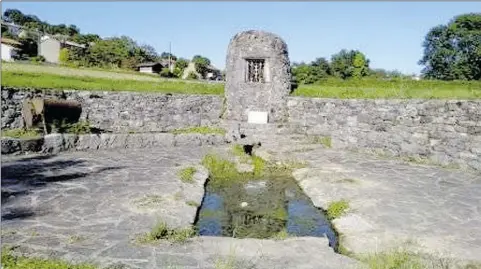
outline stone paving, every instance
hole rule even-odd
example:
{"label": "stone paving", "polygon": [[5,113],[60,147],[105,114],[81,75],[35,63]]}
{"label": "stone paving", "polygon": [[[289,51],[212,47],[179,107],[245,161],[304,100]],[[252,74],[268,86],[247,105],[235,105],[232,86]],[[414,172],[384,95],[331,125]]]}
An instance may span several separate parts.
{"label": "stone paving", "polygon": [[355,253],[374,252],[400,246],[415,250],[427,252],[439,256],[467,260],[481,261],[481,173],[445,169],[440,167],[407,163],[397,160],[389,160],[363,154],[325,149],[320,145],[307,144],[301,137],[296,143],[279,140],[262,144],[260,152],[274,158],[304,160],[308,161],[308,167],[297,170],[293,173],[302,188],[317,207],[327,208],[330,202],[346,199],[349,203],[351,208],[348,214],[333,221],[336,228],[343,236],[342,240],[345,247]]}
{"label": "stone paving", "polygon": [[138,150],[125,150],[65,153],[51,156],[30,155],[21,157],[2,156],[2,245],[18,245],[18,251],[23,254],[59,258],[73,262],[93,262],[103,267],[122,264],[132,268],[218,268],[233,260],[239,268],[312,268],[320,269],[357,267],[356,261],[333,252],[326,238],[292,238],[283,241],[210,237],[196,237],[183,244],[171,244],[166,242],[144,245],[135,242],[136,236],[151,229],[160,219],[175,227],[186,227],[194,222],[197,208],[186,204],[201,203],[207,171],[199,166],[193,183],[183,183],[176,174],[183,167],[198,165],[202,157],[213,149],[206,147],[185,147],[162,147]]}

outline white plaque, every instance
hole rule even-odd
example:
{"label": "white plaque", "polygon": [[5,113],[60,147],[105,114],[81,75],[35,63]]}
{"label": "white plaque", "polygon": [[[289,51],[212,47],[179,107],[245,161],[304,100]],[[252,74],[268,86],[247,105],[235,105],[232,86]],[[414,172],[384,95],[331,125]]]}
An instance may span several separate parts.
{"label": "white plaque", "polygon": [[267,124],[268,120],[268,114],[267,112],[253,111],[249,111],[248,114],[248,123],[261,124]]}

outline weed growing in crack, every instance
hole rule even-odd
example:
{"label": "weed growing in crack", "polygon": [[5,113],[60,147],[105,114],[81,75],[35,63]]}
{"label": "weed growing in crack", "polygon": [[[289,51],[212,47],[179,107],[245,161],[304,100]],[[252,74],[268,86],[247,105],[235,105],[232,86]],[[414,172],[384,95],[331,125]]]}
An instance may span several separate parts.
{"label": "weed growing in crack", "polygon": [[179,129],[176,129],[170,132],[176,135],[181,134],[193,134],[191,133],[198,134],[214,134],[225,135],[226,131],[224,129],[215,127],[204,126],[200,126],[196,127],[192,127]]}
{"label": "weed growing in crack", "polygon": [[195,235],[195,231],[192,227],[184,228],[172,228],[168,226],[165,222],[159,222],[151,231],[147,233],[140,236],[137,240],[140,243],[150,243],[161,240],[166,240],[172,243],[182,243],[186,242],[190,238],[191,238]]}
{"label": "weed growing in crack", "polygon": [[346,213],[349,208],[349,204],[348,201],[343,199],[343,200],[336,201],[332,202],[328,205],[327,211],[327,215],[330,220],[332,220],[338,218],[342,216]]}
{"label": "weed growing in crack", "polygon": [[287,231],[286,229],[282,229],[282,230],[272,237],[272,239],[277,240],[284,240],[290,237],[290,236]]}
{"label": "weed growing in crack", "polygon": [[174,200],[177,201],[181,200],[183,197],[183,195],[181,191],[179,191],[175,193],[173,197]]}
{"label": "weed growing in crack", "polygon": [[85,238],[81,236],[77,235],[73,235],[69,237],[68,242],[70,244],[72,244],[83,241],[84,239],[85,241]]}
{"label": "weed growing in crack", "polygon": [[194,182],[193,177],[196,171],[196,168],[192,167],[188,167],[181,170],[180,170],[178,175],[180,178],[182,182],[187,183],[192,183]]}
{"label": "weed growing in crack", "polygon": [[320,144],[324,146],[326,148],[331,148],[332,146],[332,140],[330,136],[315,136],[313,137],[312,138],[312,143],[316,144]]}
{"label": "weed growing in crack", "polygon": [[162,203],[163,200],[161,196],[157,195],[145,195],[144,197],[136,199],[133,203],[139,208],[152,208],[158,206]]}
{"label": "weed growing in crack", "polygon": [[195,202],[196,201],[188,200],[190,201],[186,201],[186,204],[189,206],[195,207],[199,207],[200,206],[199,203]]}

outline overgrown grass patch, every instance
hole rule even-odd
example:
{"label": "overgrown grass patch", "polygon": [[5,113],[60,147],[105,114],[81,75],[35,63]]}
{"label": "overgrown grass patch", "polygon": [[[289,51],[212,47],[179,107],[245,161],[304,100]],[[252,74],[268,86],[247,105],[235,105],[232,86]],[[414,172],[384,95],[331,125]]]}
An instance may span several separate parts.
{"label": "overgrown grass patch", "polygon": [[330,202],[327,209],[327,217],[331,220],[338,218],[342,216],[346,213],[349,208],[349,202],[346,200],[342,199],[342,200]]}
{"label": "overgrown grass patch", "polygon": [[166,240],[172,243],[183,243],[194,236],[195,236],[195,231],[192,227],[184,228],[172,228],[168,226],[165,222],[160,222],[155,225],[153,229],[149,232],[140,236],[138,239],[138,243],[152,243],[161,240]]}
{"label": "overgrown grass patch", "polygon": [[207,154],[202,160],[202,165],[208,169],[210,174],[211,179],[219,181],[225,181],[234,180],[242,178],[242,174],[238,172],[234,163],[224,159],[214,154]]}
{"label": "overgrown grass patch", "polygon": [[41,132],[39,130],[29,129],[18,128],[16,129],[3,129],[1,132],[3,137],[19,138],[24,139],[37,138],[41,136]]}
{"label": "overgrown grass patch", "polygon": [[123,91],[146,92],[178,93],[183,94],[212,94],[219,95],[224,92],[224,85],[213,83],[192,83],[181,81],[171,81],[165,80],[153,81],[149,81],[122,79],[123,80],[96,77],[60,75],[45,73],[32,73],[17,71],[2,70],[2,75],[1,86],[34,88],[41,89],[57,89],[62,90],[67,89],[74,90],[107,91]]}
{"label": "overgrown grass patch", "polygon": [[197,127],[193,127],[177,129],[171,131],[171,133],[176,134],[189,134],[193,133],[200,134],[214,134],[225,135],[226,131],[224,129],[216,127],[203,126],[199,126]]}
{"label": "overgrown grass patch", "polygon": [[405,269],[422,269],[426,268],[423,264],[419,256],[415,255],[404,250],[391,250],[391,251],[372,254],[361,256],[360,255],[359,259],[366,264],[369,269]]}
{"label": "overgrown grass patch", "polygon": [[178,175],[182,182],[187,183],[193,183],[194,181],[193,177],[196,172],[196,168],[194,167],[187,167],[179,171]]}
{"label": "overgrown grass patch", "polygon": [[13,254],[11,248],[3,247],[1,257],[2,268],[7,269],[97,269],[98,267],[93,265],[84,263],[80,264],[72,264],[61,260],[55,259],[48,259],[32,257],[18,256]]}

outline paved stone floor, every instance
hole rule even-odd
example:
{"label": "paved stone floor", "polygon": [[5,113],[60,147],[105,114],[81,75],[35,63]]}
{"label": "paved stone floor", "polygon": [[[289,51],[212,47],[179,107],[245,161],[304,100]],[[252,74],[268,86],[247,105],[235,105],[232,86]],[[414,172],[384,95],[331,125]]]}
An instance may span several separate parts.
{"label": "paved stone floor", "polygon": [[207,177],[207,171],[200,166],[194,177],[194,183],[184,183],[177,177],[177,172],[184,167],[199,164],[202,157],[212,149],[201,147],[176,147],[135,150],[62,153],[55,156],[34,156],[12,157],[2,156],[2,245],[16,245],[21,253],[59,258],[74,262],[93,262],[103,266],[123,264],[133,268],[223,268],[214,266],[233,260],[239,264],[238,268],[348,268],[356,265],[356,261],[333,252],[325,238],[293,238],[282,241],[207,237],[195,237],[184,244],[157,243],[153,245],[138,245],[135,241],[136,236],[151,229],[160,219],[175,227],[184,227],[193,223],[197,209],[187,204],[193,202],[200,204],[204,191],[203,186]]}
{"label": "paved stone floor", "polygon": [[295,171],[294,174],[300,185],[316,206],[326,208],[330,202],[346,199],[350,203],[351,211],[343,217],[333,221],[336,228],[343,235],[343,245],[356,253],[373,252],[400,246],[441,256],[465,260],[481,261],[481,174],[441,168],[436,166],[409,164],[398,160],[387,160],[363,154],[324,149],[319,145],[308,144],[300,140],[296,143],[279,140],[262,144],[262,150],[274,157],[308,161],[308,167]]}

